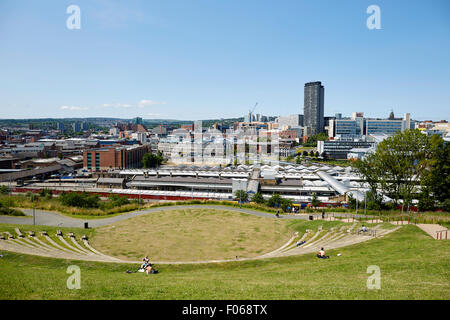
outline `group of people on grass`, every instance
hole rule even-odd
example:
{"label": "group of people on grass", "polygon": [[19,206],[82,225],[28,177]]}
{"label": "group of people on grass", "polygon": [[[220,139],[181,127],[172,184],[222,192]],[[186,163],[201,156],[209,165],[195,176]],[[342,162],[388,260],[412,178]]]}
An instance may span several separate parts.
{"label": "group of people on grass", "polygon": [[143,264],[141,265],[141,269],[147,274],[156,273],[156,271],[153,267],[149,260],[148,256],[145,256],[143,259]]}

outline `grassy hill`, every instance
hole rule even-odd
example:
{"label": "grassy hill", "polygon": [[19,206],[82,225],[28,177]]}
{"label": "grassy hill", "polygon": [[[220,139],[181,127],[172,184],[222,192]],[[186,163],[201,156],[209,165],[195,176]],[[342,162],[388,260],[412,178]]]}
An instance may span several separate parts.
{"label": "grassy hill", "polygon": [[[291,257],[252,261],[199,265],[165,265],[155,266],[161,272],[157,275],[133,274],[125,274],[126,269],[135,269],[137,265],[70,261],[24,255],[3,251],[0,260],[0,299],[7,299],[446,299],[450,299],[450,241],[435,241],[414,225],[408,225],[381,239],[376,239],[348,247],[327,251],[331,258],[326,260],[317,259],[313,254]],[[66,288],[67,274],[67,267],[74,264],[81,268],[81,290],[70,290]],[[368,277],[367,268],[372,265],[380,266],[381,273],[381,290],[367,290],[366,283]]]}

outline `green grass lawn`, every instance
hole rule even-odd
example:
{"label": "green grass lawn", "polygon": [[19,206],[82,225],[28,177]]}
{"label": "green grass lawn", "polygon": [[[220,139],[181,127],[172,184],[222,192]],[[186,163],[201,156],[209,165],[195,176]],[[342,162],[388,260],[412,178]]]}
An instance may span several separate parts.
{"label": "green grass lawn", "polygon": [[[325,260],[319,260],[312,254],[292,257],[218,264],[196,265],[165,265],[155,266],[161,272],[157,275],[133,274],[125,274],[126,269],[136,269],[136,265],[72,261],[61,260],[13,253],[2,251],[0,261],[0,299],[7,299],[446,299],[450,299],[450,241],[435,241],[414,225],[407,225],[386,237],[327,252],[332,258]],[[70,290],[66,288],[66,281],[69,276],[66,272],[67,267],[74,264],[81,268],[81,290]],[[378,265],[381,270],[381,290],[367,290],[366,282],[369,275],[366,271],[369,265]],[[343,253],[339,258],[336,253]]]}
{"label": "green grass lawn", "polygon": [[202,261],[216,259],[233,259],[237,256],[242,257],[252,257],[275,250],[281,246],[292,236],[293,232],[287,226],[285,220],[277,219],[269,219],[248,214],[221,209],[193,208],[177,209],[155,212],[121,221],[114,224],[96,228],[96,233],[90,240],[90,244],[95,248],[106,254],[128,261],[136,261],[147,255],[156,261]]}

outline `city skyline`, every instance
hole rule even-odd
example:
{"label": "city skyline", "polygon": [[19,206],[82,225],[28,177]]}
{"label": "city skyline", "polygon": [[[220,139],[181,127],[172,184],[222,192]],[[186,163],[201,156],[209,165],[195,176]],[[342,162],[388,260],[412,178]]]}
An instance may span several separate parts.
{"label": "city skyline", "polygon": [[370,30],[366,27],[368,0],[348,3],[287,1],[283,6],[270,2],[245,2],[210,3],[203,1],[162,3],[136,2],[129,4],[100,1],[77,1],[81,14],[81,30],[69,30],[65,25],[69,16],[66,12],[72,1],[62,1],[57,4],[4,1],[0,4],[0,35],[2,39],[0,90],[1,119],[60,118],[82,118],[97,117],[193,120],[243,117],[258,102],[255,114],[274,115],[301,114],[303,109],[303,84],[319,80],[327,88],[324,115],[347,114],[359,110],[375,118],[386,118],[392,108],[396,115],[410,113],[415,120],[449,120],[450,62],[450,24],[443,13],[450,7],[447,1],[424,2],[376,1],[381,11],[381,30]]}

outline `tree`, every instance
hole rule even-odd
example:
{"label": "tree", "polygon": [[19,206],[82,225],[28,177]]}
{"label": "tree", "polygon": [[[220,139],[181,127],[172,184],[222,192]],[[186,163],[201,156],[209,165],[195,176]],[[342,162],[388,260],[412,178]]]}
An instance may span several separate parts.
{"label": "tree", "polygon": [[[401,199],[405,205],[410,205],[414,198],[419,199],[419,207],[423,210],[433,208],[436,203],[444,208],[445,202],[449,197],[450,182],[449,175],[449,149],[440,137],[436,136],[429,137],[418,130],[407,129],[392,136],[379,143],[374,153],[367,155],[364,160],[355,160],[352,165],[369,186],[371,199],[375,202],[376,206],[383,206],[382,201],[383,195],[392,198],[396,207]],[[421,185],[420,193],[417,185]]]}
{"label": "tree", "polygon": [[417,178],[420,178],[425,168],[425,162],[430,145],[428,137],[418,130],[412,130],[408,129],[392,136],[384,140],[378,144],[375,154],[375,158],[379,167],[380,181],[382,192],[386,195],[394,199],[395,204],[398,205],[399,200],[403,199],[405,205],[411,204],[416,186]]}
{"label": "tree", "polygon": [[434,209],[436,205],[448,212],[448,204],[450,197],[450,145],[444,141],[439,135],[434,135],[430,137],[427,159],[424,162],[425,169],[423,172],[421,179],[421,193],[419,197],[419,210],[429,210]]}
{"label": "tree", "polygon": [[296,161],[296,164],[301,164],[301,160],[300,156],[297,156],[296,159],[295,163]]}
{"label": "tree", "polygon": [[320,201],[319,199],[318,201],[317,195],[318,194],[314,193],[312,195],[311,205],[314,207],[315,207],[319,206],[321,202]]}
{"label": "tree", "polygon": [[252,198],[252,201],[258,204],[264,204],[265,202],[265,200],[263,196],[260,192],[258,192],[254,194]]}
{"label": "tree", "polygon": [[142,159],[142,163],[144,168],[154,168],[158,166],[162,163],[164,159],[161,152],[159,150],[157,154],[147,153],[144,155]]}
{"label": "tree", "polygon": [[382,168],[378,162],[378,159],[374,153],[368,155],[362,160],[358,159],[352,163],[352,167],[356,170],[359,176],[364,179],[364,180],[369,186],[372,197],[374,202],[381,204],[382,200],[381,194],[379,194],[378,189],[382,172]]}
{"label": "tree", "polygon": [[248,200],[248,195],[246,191],[242,190],[236,190],[234,194],[236,200],[240,201],[241,203],[243,202],[247,202]]}
{"label": "tree", "polygon": [[307,142],[303,144],[303,146],[310,147],[316,147],[317,145],[317,141],[324,141],[328,140],[328,136],[326,133],[322,132],[314,135],[308,138]]}
{"label": "tree", "polygon": [[267,205],[271,207],[279,207],[282,201],[282,199],[280,195],[279,194],[275,194],[271,196],[267,202]]}
{"label": "tree", "polygon": [[281,208],[284,211],[286,211],[288,207],[292,207],[292,201],[288,199],[282,197],[278,194],[275,194],[267,201],[267,205],[271,207]]}

